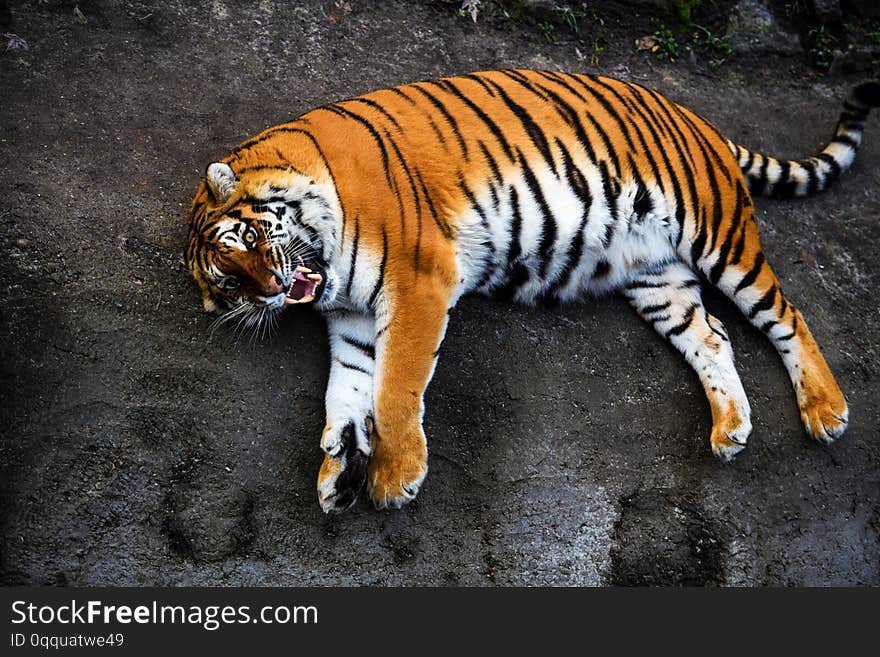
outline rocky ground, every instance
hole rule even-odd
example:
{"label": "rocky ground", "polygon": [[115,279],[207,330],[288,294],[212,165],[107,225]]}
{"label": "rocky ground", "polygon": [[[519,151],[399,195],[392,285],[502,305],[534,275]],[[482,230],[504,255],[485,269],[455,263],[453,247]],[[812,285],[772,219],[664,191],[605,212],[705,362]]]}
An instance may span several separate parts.
{"label": "rocky ground", "polygon": [[[709,412],[697,379],[680,356],[616,298],[573,307],[526,309],[468,298],[456,310],[427,402],[431,473],[416,503],[401,511],[377,512],[364,501],[342,516],[323,516],[314,493],[328,364],[322,322],[310,312],[289,312],[272,339],[253,342],[211,332],[193,284],[180,264],[188,203],[205,166],[246,137],[319,104],[392,84],[492,67],[533,67],[606,73],[654,87],[706,115],[738,142],[782,157],[804,156],[822,147],[849,87],[872,74],[871,23],[831,18],[833,76],[816,68],[805,34],[774,2],[709,3],[696,18],[721,35],[742,11],[761,14],[730,29],[733,57],[718,68],[709,65],[714,47],[682,48],[674,64],[632,44],[660,28],[650,2],[596,4],[596,14],[577,14],[578,29],[529,12],[517,18],[487,11],[475,23],[444,2],[305,2],[3,2],[3,32],[25,39],[0,54],[0,242],[0,374],[2,381],[0,464],[0,581],[6,584],[140,585],[481,584],[880,584],[880,456],[876,428],[880,422],[877,240],[880,236],[880,119],[873,116],[856,166],[827,194],[801,202],[757,202],[766,251],[791,298],[802,308],[851,405],[852,427],[839,443],[824,449],[804,437],[787,375],[769,344],[718,294],[706,293],[708,306],[727,324],[753,408],[754,433],[749,448],[730,465],[719,464],[708,451]],[[866,54],[846,60],[843,28]],[[689,31],[672,29],[684,45]]]}

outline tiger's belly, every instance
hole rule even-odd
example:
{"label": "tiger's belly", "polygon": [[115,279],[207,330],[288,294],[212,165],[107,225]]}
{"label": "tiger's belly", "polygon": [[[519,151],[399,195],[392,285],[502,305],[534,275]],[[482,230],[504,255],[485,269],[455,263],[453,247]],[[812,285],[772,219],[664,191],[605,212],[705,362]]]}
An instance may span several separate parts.
{"label": "tiger's belly", "polygon": [[621,287],[638,272],[659,263],[677,259],[675,248],[678,226],[674,219],[674,199],[666,199],[659,188],[633,181],[621,182],[601,176],[599,169],[590,170],[585,167],[581,185],[572,185],[570,180],[549,170],[531,172],[514,182],[492,183],[470,194],[471,205],[457,220],[456,252],[461,293],[476,292],[524,303],[533,303],[539,300],[573,301],[588,294],[600,295]]}

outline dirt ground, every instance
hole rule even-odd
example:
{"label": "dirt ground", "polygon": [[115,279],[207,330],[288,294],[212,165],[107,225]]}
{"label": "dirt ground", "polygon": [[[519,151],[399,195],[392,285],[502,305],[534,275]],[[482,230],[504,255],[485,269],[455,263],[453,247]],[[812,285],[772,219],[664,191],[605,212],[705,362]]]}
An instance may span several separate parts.
{"label": "dirt ground", "polygon": [[631,47],[648,20],[634,12],[631,25],[610,14],[606,48],[595,66],[576,45],[465,18],[429,2],[215,1],[195,2],[9,2],[15,30],[31,48],[0,53],[0,241],[0,374],[2,381],[0,464],[0,581],[6,584],[135,585],[413,585],[604,584],[815,585],[880,584],[879,324],[876,290],[880,287],[880,118],[872,115],[856,166],[821,197],[795,202],[757,201],[765,249],[788,294],[802,310],[851,404],[851,427],[841,442],[825,449],[804,436],[787,374],[769,343],[717,294],[706,293],[709,308],[727,324],[753,410],[754,433],[746,451],[726,466],[709,453],[709,410],[697,379],[683,359],[616,297],[572,307],[525,309],[472,297],[455,311],[426,406],[431,472],[416,502],[402,511],[378,512],[363,500],[343,516],[323,516],[314,494],[328,360],[322,321],[309,311],[289,312],[271,340],[235,343],[228,333],[211,334],[194,285],[180,263],[188,204],[205,166],[250,135],[320,104],[401,82],[495,67],[525,67],[599,72],[649,85],[707,116],[738,142],[785,158],[812,154],[829,136],[842,99],[858,78],[825,77],[784,56],[736,58],[715,72],[686,61],[664,63]]}

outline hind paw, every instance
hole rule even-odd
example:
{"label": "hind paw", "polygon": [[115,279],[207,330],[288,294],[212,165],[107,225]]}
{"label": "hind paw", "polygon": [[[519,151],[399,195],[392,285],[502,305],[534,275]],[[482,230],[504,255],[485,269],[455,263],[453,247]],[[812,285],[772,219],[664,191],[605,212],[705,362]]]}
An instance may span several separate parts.
{"label": "hind paw", "polygon": [[713,453],[721,460],[727,462],[745,448],[749,436],[752,430],[749,407],[747,402],[743,400],[739,404],[731,399],[725,404],[713,404],[713,428],[710,438],[710,442]]}
{"label": "hind paw", "polygon": [[710,442],[712,450],[716,457],[725,462],[729,461],[736,455],[745,448],[749,436],[752,428],[749,419],[744,419],[735,424],[729,424],[726,426],[715,426],[710,437]]}
{"label": "hind paw", "polygon": [[831,401],[826,399],[822,399],[806,402],[800,407],[802,421],[808,434],[821,443],[828,444],[841,437],[847,428],[849,420],[849,413],[847,405],[841,394],[840,399]]}

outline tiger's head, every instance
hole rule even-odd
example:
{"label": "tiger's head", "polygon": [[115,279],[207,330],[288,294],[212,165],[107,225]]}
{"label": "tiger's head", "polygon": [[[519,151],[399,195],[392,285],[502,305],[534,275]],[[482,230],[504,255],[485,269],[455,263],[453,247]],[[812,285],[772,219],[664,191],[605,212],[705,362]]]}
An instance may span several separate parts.
{"label": "tiger's head", "polygon": [[305,175],[291,170],[245,174],[239,179],[227,163],[215,162],[209,166],[192,206],[188,239],[184,260],[199,286],[206,311],[238,318],[241,326],[259,330],[288,305],[315,303],[329,305],[335,295],[335,277],[328,264],[335,244],[337,208],[335,193]]}

